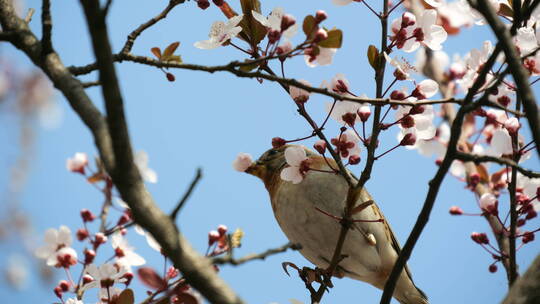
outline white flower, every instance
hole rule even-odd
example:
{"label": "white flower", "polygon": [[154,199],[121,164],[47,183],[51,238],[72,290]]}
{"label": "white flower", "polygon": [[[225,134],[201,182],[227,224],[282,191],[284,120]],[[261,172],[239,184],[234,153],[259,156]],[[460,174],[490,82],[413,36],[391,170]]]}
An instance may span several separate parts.
{"label": "white flower", "polygon": [[84,304],[83,301],[79,300],[76,298],[70,298],[65,301],[65,304]]}
{"label": "white flower", "polygon": [[237,171],[241,172],[245,172],[247,169],[253,162],[251,155],[246,153],[239,153],[233,162],[233,168]]}
{"label": "white flower", "polygon": [[456,29],[465,26],[472,26],[475,22],[475,16],[471,12],[471,8],[466,1],[455,1],[448,3],[442,3],[438,8],[438,13],[446,19],[451,27]]}
{"label": "white flower", "polygon": [[449,170],[451,174],[459,178],[464,178],[465,176],[465,168],[464,163],[458,160],[455,160],[451,165]]}
{"label": "white flower", "polygon": [[[392,59],[389,55],[386,54],[386,52],[382,52],[385,58],[388,63],[396,68],[396,72],[395,70],[394,75],[398,80],[411,80],[409,71],[415,71],[414,67],[413,67],[406,61],[404,59],[400,60],[397,58]],[[419,52],[419,54],[422,53],[426,53],[424,52]]]}
{"label": "white flower", "polygon": [[487,150],[485,154],[499,157],[505,155],[511,154],[513,153],[511,137],[506,129],[500,128],[493,131],[490,146]]}
{"label": "white flower", "polygon": [[91,288],[108,288],[112,287],[115,283],[122,283],[128,281],[123,277],[127,270],[123,267],[118,267],[110,263],[105,263],[98,267],[94,264],[87,265],[85,272],[93,278],[94,280],[84,285],[81,290],[83,291],[87,290]]}
{"label": "white flower", "polygon": [[444,0],[424,0],[427,4],[434,8],[441,6],[444,2]]}
{"label": "white flower", "polygon": [[480,198],[479,202],[480,206],[481,209],[487,212],[491,212],[497,209],[497,199],[493,194],[489,193],[484,193]]}
{"label": "white flower", "polygon": [[135,154],[134,161],[141,175],[142,179],[148,182],[152,183],[156,183],[157,181],[157,173],[152,169],[148,167],[148,155],[145,151],[141,150]]}
{"label": "white flower", "polygon": [[[255,20],[256,20],[264,26],[273,30],[281,32],[281,27],[282,19],[285,14],[283,8],[279,7],[275,7],[272,11],[268,17],[268,19],[256,11],[252,10],[252,14]],[[295,24],[291,26],[281,34],[287,38],[290,38],[294,36],[298,29],[298,24]]]}
{"label": "white flower", "polygon": [[[404,130],[398,135],[398,141],[402,140],[405,134],[413,132],[417,139],[428,140],[432,139],[436,133],[436,128],[433,122],[435,116],[432,105],[421,105],[422,112],[414,114],[409,114],[412,108],[408,106],[400,106],[396,112],[396,120],[400,120],[399,127]],[[411,149],[415,148],[415,146],[406,146]]]}
{"label": "white flower", "polygon": [[291,146],[286,148],[284,153],[286,162],[289,166],[289,167],[283,169],[280,175],[281,179],[292,182],[294,184],[300,183],[303,179],[309,167],[308,164],[308,158],[304,149],[302,146]]}
{"label": "white flower", "polygon": [[319,45],[319,53],[316,57],[312,59],[310,56],[306,55],[304,56],[306,63],[309,67],[315,67],[318,65],[322,66],[326,65],[330,65],[332,63],[333,57],[337,50],[336,48],[330,48],[320,47]]}
{"label": "white flower", "polygon": [[[62,259],[65,258],[65,254],[70,254],[72,258],[76,260],[77,256],[76,252],[70,247],[72,240],[71,233],[70,229],[66,226],[61,225],[58,230],[51,228],[46,231],[44,239],[46,244],[36,250],[35,254],[38,258],[45,259],[48,266],[57,266],[61,262],[58,258]],[[71,262],[72,260],[67,259],[67,262]],[[71,249],[69,250],[64,250],[62,249]]]}
{"label": "white flower", "polygon": [[[347,101],[338,101],[335,103],[326,103],[325,107],[327,112],[329,112],[331,117],[339,123],[343,125],[347,124],[343,117],[347,114],[352,114],[356,115],[355,122],[359,122],[360,118],[357,112],[361,110],[365,112],[371,112],[368,106],[366,110],[364,103],[363,104]],[[334,106],[332,110],[332,105]],[[332,111],[331,114],[330,110]]]}
{"label": "white flower", "polygon": [[222,45],[227,41],[232,38],[238,35],[242,30],[241,26],[237,26],[241,21],[244,15],[239,15],[229,19],[226,23],[221,21],[217,21],[212,24],[209,35],[209,40],[195,42],[194,46],[200,49],[213,49],[218,47]]}
{"label": "white flower", "polygon": [[439,87],[438,83],[433,80],[429,79],[428,79],[421,81],[416,87],[412,94],[414,96],[421,100],[424,99],[429,98],[433,96],[438,92],[439,88]]}
{"label": "white flower", "polygon": [[534,29],[529,27],[523,27],[518,29],[515,38],[514,38],[516,46],[517,46],[521,55],[524,56],[529,54],[535,50],[539,46],[535,34]]}
{"label": "white flower", "polygon": [[332,0],[332,2],[334,5],[341,6],[347,5],[356,0]]}
{"label": "white flower", "polygon": [[431,10],[425,10],[420,18],[418,18],[416,24],[417,28],[413,32],[415,33],[416,39],[409,39],[405,44],[403,48],[404,52],[411,52],[415,51],[419,47],[421,43],[425,45],[433,50],[437,51],[442,49],[441,45],[447,38],[447,34],[443,27],[436,24],[437,18],[437,11],[429,9]]}
{"label": "white flower", "polygon": [[[308,100],[311,93],[303,89],[293,86],[289,86],[289,93],[292,99],[297,103],[304,103]],[[307,86],[311,86],[311,85],[308,81],[304,80],[299,80],[299,82]]]}
{"label": "white flower", "polygon": [[87,154],[80,152],[76,152],[72,158],[68,158],[66,162],[66,167],[68,171],[74,172],[78,172],[82,174],[84,174],[85,170],[85,168],[88,164],[88,159]]}
{"label": "white flower", "polygon": [[358,144],[360,138],[353,131],[349,129],[341,134],[337,137],[331,139],[331,143],[336,147],[336,151],[342,158],[346,158],[351,156],[360,154],[360,148]]}
{"label": "white flower", "polygon": [[120,232],[117,232],[112,235],[112,246],[115,251],[115,256],[116,254],[117,262],[121,265],[125,265],[127,269],[129,265],[130,266],[138,266],[142,265],[146,263],[145,259],[136,253],[134,251],[134,247],[130,246],[126,238],[123,237]]}

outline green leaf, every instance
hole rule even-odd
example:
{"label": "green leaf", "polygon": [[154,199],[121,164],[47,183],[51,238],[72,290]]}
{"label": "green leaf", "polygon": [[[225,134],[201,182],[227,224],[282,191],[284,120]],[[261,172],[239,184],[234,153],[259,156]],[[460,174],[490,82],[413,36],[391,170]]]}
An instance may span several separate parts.
{"label": "green leaf", "polygon": [[122,291],[118,298],[117,304],[133,304],[134,302],[134,295],[132,290],[130,289],[126,289]]}
{"label": "green leaf", "polygon": [[304,32],[305,33],[307,38],[310,39],[312,35],[315,31],[316,30],[316,26],[315,17],[311,15],[309,15],[304,18],[302,27]]}
{"label": "green leaf", "polygon": [[338,29],[333,29],[328,31],[327,30],[328,36],[328,38],[318,43],[319,47],[332,48],[340,48],[342,44],[342,31]]}
{"label": "green leaf", "polygon": [[377,48],[373,45],[369,45],[367,52],[367,54],[368,60],[371,66],[376,70],[378,67],[378,62],[379,52]]}

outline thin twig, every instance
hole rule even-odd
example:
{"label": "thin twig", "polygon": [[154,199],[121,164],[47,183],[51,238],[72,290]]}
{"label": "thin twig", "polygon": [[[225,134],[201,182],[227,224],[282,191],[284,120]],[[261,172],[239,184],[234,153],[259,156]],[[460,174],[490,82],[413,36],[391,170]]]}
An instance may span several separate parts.
{"label": "thin twig", "polygon": [[276,254],[285,252],[289,249],[295,250],[299,250],[303,247],[299,244],[288,243],[280,247],[269,249],[261,253],[257,254],[250,254],[245,256],[241,258],[235,259],[231,256],[221,257],[217,257],[212,259],[212,263],[218,265],[230,264],[235,266],[239,265],[255,260],[264,260],[268,257]]}
{"label": "thin twig", "polygon": [[177,217],[178,213],[184,205],[189,198],[192,192],[202,177],[202,170],[201,168],[197,168],[195,177],[193,179],[189,187],[184,194],[174,209],[171,213],[170,216],[173,220]]}

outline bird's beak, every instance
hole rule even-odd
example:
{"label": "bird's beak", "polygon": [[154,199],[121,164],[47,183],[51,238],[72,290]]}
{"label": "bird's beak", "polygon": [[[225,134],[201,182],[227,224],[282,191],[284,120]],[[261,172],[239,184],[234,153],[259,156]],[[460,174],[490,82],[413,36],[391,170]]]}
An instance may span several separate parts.
{"label": "bird's beak", "polygon": [[265,165],[258,161],[253,163],[252,163],[250,167],[247,168],[245,172],[252,175],[259,177],[260,179],[264,179],[267,170]]}

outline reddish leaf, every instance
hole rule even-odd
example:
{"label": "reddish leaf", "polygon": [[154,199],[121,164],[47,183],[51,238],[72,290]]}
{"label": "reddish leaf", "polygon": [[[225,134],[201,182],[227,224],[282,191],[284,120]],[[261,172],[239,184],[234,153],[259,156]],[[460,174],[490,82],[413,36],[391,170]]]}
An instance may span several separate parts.
{"label": "reddish leaf", "polygon": [[316,27],[315,17],[311,15],[309,15],[304,18],[302,29],[303,28],[304,33],[305,33],[307,38],[310,39],[312,35],[318,27],[317,25]]}
{"label": "reddish leaf", "polygon": [[134,295],[132,290],[130,289],[124,289],[120,294],[116,303],[119,304],[133,304],[134,302]]}
{"label": "reddish leaf", "polygon": [[159,59],[161,59],[161,51],[159,47],[154,47],[150,49],[152,50],[151,51],[154,55],[155,56]]}
{"label": "reddish leaf", "polygon": [[[167,58],[168,58],[173,55],[180,43],[178,42],[174,42],[167,46],[167,47],[163,52],[162,57]],[[166,58],[165,60],[167,60]]]}
{"label": "reddish leaf", "polygon": [[287,267],[291,267],[297,270],[298,271],[300,271],[300,268],[293,263],[291,262],[284,262],[283,261],[282,266],[287,275],[290,276],[289,271],[288,273]]}
{"label": "reddish leaf", "polygon": [[175,304],[199,304],[199,302],[197,298],[191,294],[189,293],[180,293],[182,294],[178,294],[173,302]]}
{"label": "reddish leaf", "polygon": [[156,273],[155,270],[149,267],[142,267],[137,270],[137,273],[142,283],[146,285],[148,287],[157,290],[167,289],[167,282]]}

